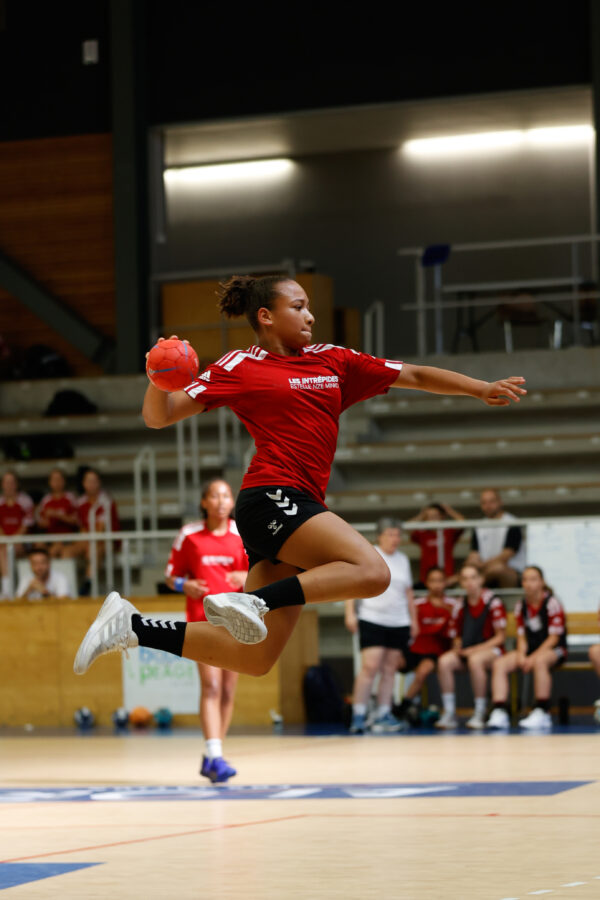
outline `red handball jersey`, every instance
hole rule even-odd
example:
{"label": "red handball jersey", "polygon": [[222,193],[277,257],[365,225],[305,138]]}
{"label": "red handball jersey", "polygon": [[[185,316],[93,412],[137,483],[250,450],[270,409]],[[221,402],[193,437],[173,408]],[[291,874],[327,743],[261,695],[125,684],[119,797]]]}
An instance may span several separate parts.
{"label": "red handball jersey", "polygon": [[255,345],[244,351],[232,351],[210,366],[185,391],[209,410],[228,405],[244,424],[255,441],[256,451],[242,484],[242,488],[270,485],[294,486],[323,503],[336,446],[340,413],[355,403],[386,392],[397,378],[402,367],[402,362],[381,359],[330,344],[316,344],[305,348],[298,356],[275,355]]}
{"label": "red handball jersey", "polygon": [[3,534],[8,536],[16,534],[22,526],[29,528],[34,524],[34,505],[30,496],[20,491],[13,500],[9,500],[0,494],[0,529]]}
{"label": "red handball jersey", "polygon": [[[438,566],[438,556],[437,531],[428,529],[411,531],[410,535],[411,541],[419,545],[421,549],[420,570],[420,581],[424,584],[430,568]],[[462,529],[443,529],[444,560],[444,573],[448,577],[454,574],[455,565],[453,555],[453,548],[462,533]]]}
{"label": "red handball jersey", "polygon": [[92,506],[96,506],[95,513],[95,519],[96,527],[101,526],[104,531],[120,531],[120,524],[116,504],[108,494],[102,490],[98,495],[93,505],[85,494],[79,497],[76,502],[77,512],[79,517],[80,525],[82,531],[89,531],[89,517]]}
{"label": "red handball jersey", "polygon": [[443,596],[443,605],[434,605],[428,597],[415,598],[415,607],[419,628],[419,633],[410,646],[411,651],[418,654],[439,656],[450,648],[449,628],[453,615],[457,615],[457,601],[450,597]]}
{"label": "red handball jersey", "polygon": [[[248,560],[234,520],[230,520],[228,533],[221,535],[216,535],[207,528],[205,522],[192,523],[183,527],[178,534],[172,548],[165,572],[165,576],[202,579],[208,584],[207,593],[231,592],[235,589],[226,577],[230,571],[248,571]],[[187,621],[206,621],[203,605],[203,598],[197,599],[186,596]]]}
{"label": "red handball jersey", "polygon": [[[67,492],[58,497],[49,493],[43,497],[38,507],[37,514],[39,524],[44,529],[45,533],[52,534],[63,534],[73,532],[77,527],[53,516],[56,510],[69,515],[77,512],[75,496]],[[47,521],[47,525],[42,525],[42,518]]]}
{"label": "red handball jersey", "polygon": [[496,630],[506,628],[507,621],[505,608],[501,599],[493,594],[492,590],[484,589],[476,604],[469,604],[468,614],[465,616],[466,598],[459,604],[450,622],[448,631],[449,637],[453,638],[458,636],[462,637],[464,647],[472,646],[486,641],[493,637]]}

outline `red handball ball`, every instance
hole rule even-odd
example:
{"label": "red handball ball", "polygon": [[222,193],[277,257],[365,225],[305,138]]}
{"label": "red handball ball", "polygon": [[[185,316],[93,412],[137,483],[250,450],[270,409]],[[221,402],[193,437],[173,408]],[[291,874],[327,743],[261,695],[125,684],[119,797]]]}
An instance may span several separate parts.
{"label": "red handball ball", "polygon": [[169,392],[179,390],[189,385],[197,376],[199,368],[199,362],[197,354],[190,344],[178,339],[168,339],[159,342],[151,349],[147,357],[146,372],[151,382],[161,390]]}

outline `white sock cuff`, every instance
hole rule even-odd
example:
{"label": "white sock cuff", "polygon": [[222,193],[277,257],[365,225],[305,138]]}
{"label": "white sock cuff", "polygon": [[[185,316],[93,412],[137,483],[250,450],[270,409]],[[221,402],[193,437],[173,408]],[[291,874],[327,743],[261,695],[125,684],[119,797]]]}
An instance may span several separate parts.
{"label": "white sock cuff", "polygon": [[223,753],[222,748],[222,743],[221,739],[208,739],[205,741],[206,749],[206,754],[209,759],[213,759],[218,757],[222,757]]}

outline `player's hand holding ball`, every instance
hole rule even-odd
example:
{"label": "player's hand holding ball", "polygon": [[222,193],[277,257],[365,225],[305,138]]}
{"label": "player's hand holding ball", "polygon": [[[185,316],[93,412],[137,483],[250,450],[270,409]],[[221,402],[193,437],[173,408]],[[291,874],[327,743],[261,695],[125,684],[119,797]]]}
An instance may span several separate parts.
{"label": "player's hand holding ball", "polygon": [[146,355],[146,372],[152,384],[160,390],[167,392],[181,390],[192,382],[197,376],[199,368],[199,362],[197,354],[187,340],[180,340],[173,334],[169,339],[159,338],[157,342]]}

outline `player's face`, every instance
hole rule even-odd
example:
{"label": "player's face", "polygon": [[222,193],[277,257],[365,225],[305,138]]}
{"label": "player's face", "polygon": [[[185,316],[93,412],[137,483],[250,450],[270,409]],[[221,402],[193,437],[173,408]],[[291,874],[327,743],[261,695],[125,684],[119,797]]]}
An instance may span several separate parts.
{"label": "player's face", "polygon": [[522,575],[522,584],[525,595],[528,599],[540,596],[543,592],[544,586],[544,582],[538,571],[532,568],[526,568]]}
{"label": "player's face", "polygon": [[480,500],[480,506],[484,516],[492,518],[496,516],[500,513],[502,508],[499,496],[495,491],[488,490],[481,493]]}
{"label": "player's face", "polygon": [[50,566],[48,558],[44,553],[35,553],[31,555],[30,560],[31,570],[35,577],[41,580],[46,580],[49,574]]}
{"label": "player's face", "polygon": [[426,507],[424,517],[425,521],[442,521],[442,516],[441,511],[436,507]]}
{"label": "player's face", "polygon": [[468,597],[476,598],[480,595],[483,584],[483,579],[478,570],[470,566],[468,566],[461,570],[459,579],[460,587],[464,590]]}
{"label": "player's face", "polygon": [[206,495],[201,502],[201,506],[206,511],[208,519],[215,520],[220,520],[227,519],[232,511],[234,506],[234,499],[229,485],[223,481],[219,481],[211,484]]}
{"label": "player's face", "polygon": [[100,492],[101,484],[99,476],[94,471],[89,471],[85,473],[82,483],[84,492],[90,496],[95,496]]}
{"label": "player's face", "polygon": [[428,591],[432,596],[439,597],[443,595],[445,584],[445,577],[441,572],[433,571],[427,576],[426,585]]}
{"label": "player's face", "polygon": [[385,553],[392,554],[397,550],[401,542],[402,536],[400,528],[385,528],[378,537],[378,544]]}
{"label": "player's face", "polygon": [[12,473],[5,473],[2,479],[2,490],[5,496],[10,497],[14,497],[18,492],[18,486],[17,481],[15,477]]}
{"label": "player's face", "polygon": [[64,492],[66,482],[64,477],[62,473],[58,470],[54,470],[50,475],[48,481],[50,489],[53,493],[60,493]]}
{"label": "player's face", "polygon": [[300,349],[310,344],[312,339],[312,329],[315,319],[309,309],[309,300],[303,288],[294,281],[283,281],[278,286],[278,295],[271,313],[271,317],[273,332],[285,346],[295,349]]}

